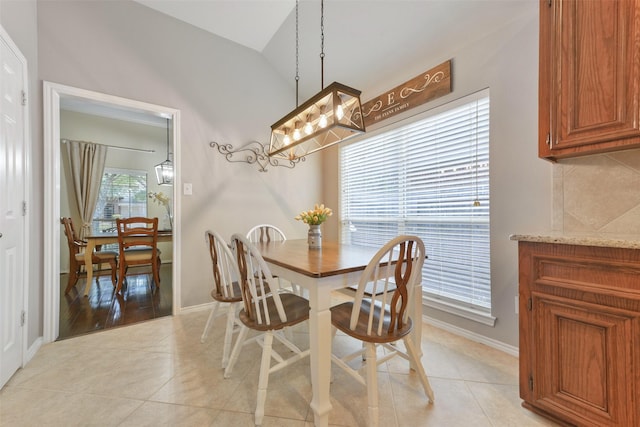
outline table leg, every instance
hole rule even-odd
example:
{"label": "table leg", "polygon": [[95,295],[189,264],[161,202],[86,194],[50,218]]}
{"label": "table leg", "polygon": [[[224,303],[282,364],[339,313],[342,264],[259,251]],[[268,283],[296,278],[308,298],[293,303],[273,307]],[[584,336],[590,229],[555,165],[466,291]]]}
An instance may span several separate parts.
{"label": "table leg", "polygon": [[95,241],[91,239],[87,239],[87,244],[85,248],[84,256],[85,260],[86,278],[86,282],[84,296],[88,297],[91,286],[93,275],[93,271],[92,254],[94,250],[95,246]]}
{"label": "table leg", "polygon": [[309,321],[310,343],[310,360],[313,397],[310,405],[314,413],[314,426],[319,427],[328,427],[329,414],[332,408],[330,401],[331,354],[331,314],[330,310],[331,298],[330,292],[317,286],[309,287],[310,316]]}

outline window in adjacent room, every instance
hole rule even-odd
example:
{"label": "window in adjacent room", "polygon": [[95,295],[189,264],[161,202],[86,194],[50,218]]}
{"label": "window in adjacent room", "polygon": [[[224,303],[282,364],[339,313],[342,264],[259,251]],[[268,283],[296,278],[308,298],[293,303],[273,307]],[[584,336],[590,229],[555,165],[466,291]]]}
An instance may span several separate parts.
{"label": "window in adjacent room", "polygon": [[402,234],[418,235],[425,243],[428,258],[423,269],[423,301],[429,305],[492,325],[495,319],[491,317],[490,251],[489,144],[490,101],[487,89],[402,122],[399,126],[351,144],[342,146],[340,150],[341,197],[341,238],[344,243],[378,247],[395,236]]}
{"label": "window in adjacent room", "polygon": [[98,201],[94,212],[93,227],[93,232],[111,231],[115,232],[115,221],[117,217],[125,218],[135,216],[147,216],[147,171],[115,169],[116,168],[105,168],[101,184]]}

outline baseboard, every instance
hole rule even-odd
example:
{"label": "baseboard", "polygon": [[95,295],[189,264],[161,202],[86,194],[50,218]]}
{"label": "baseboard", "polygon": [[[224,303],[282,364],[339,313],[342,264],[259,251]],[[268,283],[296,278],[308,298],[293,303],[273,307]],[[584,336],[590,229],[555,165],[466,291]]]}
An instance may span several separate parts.
{"label": "baseboard", "polygon": [[38,337],[30,347],[28,348],[24,358],[23,359],[23,366],[27,364],[36,354],[41,347],[43,343],[43,337]]}
{"label": "baseboard", "polygon": [[180,308],[176,314],[185,314],[202,311],[205,310],[210,310],[214,302],[208,302],[210,303],[201,304],[184,308]]}
{"label": "baseboard", "polygon": [[461,336],[472,341],[480,343],[506,353],[515,357],[519,357],[519,348],[487,337],[467,330],[450,324],[428,316],[423,316],[423,322],[452,333],[456,335]]}

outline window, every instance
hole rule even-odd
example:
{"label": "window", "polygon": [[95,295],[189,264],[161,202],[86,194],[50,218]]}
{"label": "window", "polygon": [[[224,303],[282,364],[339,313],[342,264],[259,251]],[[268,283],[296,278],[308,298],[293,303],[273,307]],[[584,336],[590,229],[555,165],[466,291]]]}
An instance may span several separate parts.
{"label": "window", "polygon": [[341,198],[341,238],[344,243],[378,247],[398,234],[413,234],[423,238],[428,258],[423,267],[423,293],[426,303],[491,325],[495,319],[491,318],[489,199],[489,91],[485,90],[424,114],[420,119],[340,148]]}
{"label": "window", "polygon": [[95,209],[93,221],[93,232],[111,231],[115,231],[115,221],[116,217],[147,216],[147,171],[126,170],[110,168],[106,168],[102,179],[98,201]]}

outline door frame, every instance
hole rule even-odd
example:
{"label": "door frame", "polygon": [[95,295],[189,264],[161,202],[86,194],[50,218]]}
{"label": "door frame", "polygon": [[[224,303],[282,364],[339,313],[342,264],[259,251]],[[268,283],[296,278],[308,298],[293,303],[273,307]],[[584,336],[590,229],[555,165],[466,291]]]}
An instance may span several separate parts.
{"label": "door frame", "polygon": [[[31,163],[31,131],[30,126],[31,120],[30,93],[29,88],[28,65],[26,58],[1,24],[0,26],[0,38],[5,42],[18,58],[22,65],[22,73],[24,97],[25,103],[24,107],[23,122],[24,129],[23,138],[23,160],[22,164],[23,182],[23,193],[26,210],[24,217],[22,263],[23,267],[21,273],[23,278],[22,287],[22,305],[21,310],[23,314],[21,353],[21,366],[24,366],[29,360],[29,318],[30,272],[28,260],[30,252],[30,239],[31,221],[33,217],[31,211],[32,204],[31,193],[31,176],[32,172]],[[0,384],[0,389],[5,385]]]}
{"label": "door frame", "polygon": [[110,106],[138,113],[143,113],[173,119],[173,147],[174,177],[173,194],[174,208],[172,284],[173,292],[172,315],[178,314],[181,306],[181,288],[179,280],[181,267],[181,257],[176,248],[180,248],[181,224],[181,203],[178,190],[181,186],[181,177],[179,164],[180,156],[180,111],[176,109],[54,83],[43,80],[44,166],[44,292],[43,315],[43,339],[45,343],[55,341],[59,333],[60,297],[60,170],[61,166],[60,141],[60,111],[61,99],[70,98],[104,106]]}

